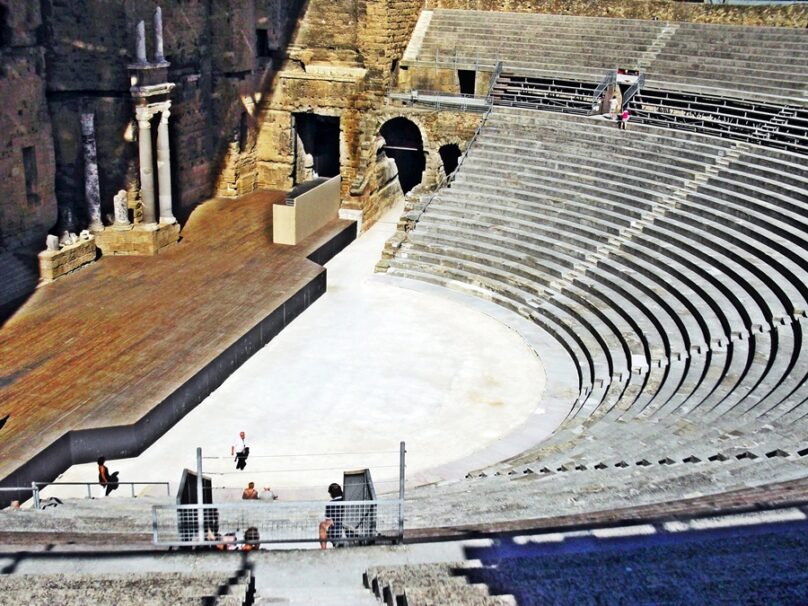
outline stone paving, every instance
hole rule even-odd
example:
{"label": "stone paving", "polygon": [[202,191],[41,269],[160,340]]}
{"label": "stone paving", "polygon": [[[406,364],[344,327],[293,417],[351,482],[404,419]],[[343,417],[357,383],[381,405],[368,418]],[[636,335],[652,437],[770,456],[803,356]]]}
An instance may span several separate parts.
{"label": "stone paving", "polygon": [[[555,407],[542,402],[546,372],[531,343],[488,313],[507,319],[498,311],[465,305],[431,293],[399,288],[391,281],[373,277],[373,266],[401,211],[397,208],[328,264],[328,292],[139,458],[107,463],[124,480],[178,482],[183,467],[195,468],[195,447],[202,446],[205,472],[213,476],[218,500],[239,497],[248,480],[260,487],[270,485],[281,498],[323,498],[328,483],[341,480],[342,470],[370,467],[379,492],[397,490],[399,441],[407,442],[407,477],[415,483],[461,477],[471,469],[513,456],[550,434],[568,412],[562,403]],[[235,472],[229,448],[239,431],[244,429],[252,452],[245,472]],[[59,481],[94,481],[98,472],[93,464],[73,466]],[[60,486],[44,494],[82,494]],[[529,437],[522,431],[530,423]]]}

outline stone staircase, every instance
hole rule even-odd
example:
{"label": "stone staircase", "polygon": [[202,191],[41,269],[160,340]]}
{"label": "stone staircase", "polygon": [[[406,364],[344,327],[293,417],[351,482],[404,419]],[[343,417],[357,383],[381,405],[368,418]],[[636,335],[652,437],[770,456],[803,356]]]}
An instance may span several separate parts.
{"label": "stone staircase", "polygon": [[401,60],[405,62],[411,62],[416,60],[419,54],[426,34],[429,29],[431,20],[434,12],[430,10],[422,10]]}

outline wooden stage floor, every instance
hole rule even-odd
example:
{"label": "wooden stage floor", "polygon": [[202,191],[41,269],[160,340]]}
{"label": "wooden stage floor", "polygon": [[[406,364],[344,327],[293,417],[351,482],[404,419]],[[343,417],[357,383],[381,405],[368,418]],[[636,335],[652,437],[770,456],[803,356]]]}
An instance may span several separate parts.
{"label": "wooden stage floor", "polygon": [[152,257],[108,257],[36,290],[0,330],[0,418],[10,415],[0,434],[0,485],[23,486],[34,480],[50,480],[73,463],[92,461],[102,454],[112,459],[139,453],[216,387],[221,381],[325,290],[325,268],[306,257],[324,262],[354,238],[353,222],[336,220],[295,247],[272,244],[272,205],[284,197],[283,192],[258,192],[236,200],[213,199],[196,208],[182,231],[181,242]]}

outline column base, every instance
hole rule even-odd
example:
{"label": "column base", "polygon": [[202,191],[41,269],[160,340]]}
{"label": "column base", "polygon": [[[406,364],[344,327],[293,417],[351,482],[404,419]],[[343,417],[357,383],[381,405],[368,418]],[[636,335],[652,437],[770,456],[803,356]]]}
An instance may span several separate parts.
{"label": "column base", "polygon": [[104,255],[148,256],[157,254],[163,249],[174,244],[179,240],[180,226],[176,222],[171,224],[137,224],[125,230],[121,229],[106,230],[96,235],[96,243]]}
{"label": "column base", "polygon": [[162,225],[169,225],[176,224],[177,222],[176,218],[172,216],[168,217],[163,217],[161,216],[159,220],[159,224]]}

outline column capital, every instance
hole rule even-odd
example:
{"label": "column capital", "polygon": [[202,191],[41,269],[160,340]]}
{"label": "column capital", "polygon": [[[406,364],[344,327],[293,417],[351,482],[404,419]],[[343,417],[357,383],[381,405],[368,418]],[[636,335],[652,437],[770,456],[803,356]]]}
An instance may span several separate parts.
{"label": "column capital", "polygon": [[136,106],[135,111],[136,119],[143,129],[142,122],[148,124],[154,114],[153,108],[146,106]]}

